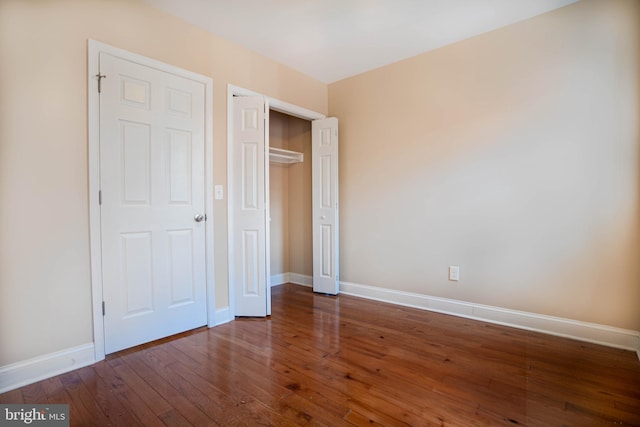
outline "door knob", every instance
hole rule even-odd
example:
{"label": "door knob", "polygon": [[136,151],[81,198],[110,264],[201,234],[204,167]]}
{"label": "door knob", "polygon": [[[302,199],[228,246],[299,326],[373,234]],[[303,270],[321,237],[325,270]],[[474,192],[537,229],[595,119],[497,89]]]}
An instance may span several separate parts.
{"label": "door knob", "polygon": [[204,220],[205,219],[205,215],[200,214],[196,214],[194,217],[194,219],[196,222],[200,222]]}

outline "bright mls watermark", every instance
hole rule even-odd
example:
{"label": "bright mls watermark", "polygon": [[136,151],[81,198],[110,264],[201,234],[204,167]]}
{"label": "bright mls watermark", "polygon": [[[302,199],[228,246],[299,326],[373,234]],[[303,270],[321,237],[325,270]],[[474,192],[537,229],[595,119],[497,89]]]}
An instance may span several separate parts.
{"label": "bright mls watermark", "polygon": [[54,427],[69,427],[69,404],[0,404],[0,427],[9,426],[23,426],[27,425],[31,426]]}

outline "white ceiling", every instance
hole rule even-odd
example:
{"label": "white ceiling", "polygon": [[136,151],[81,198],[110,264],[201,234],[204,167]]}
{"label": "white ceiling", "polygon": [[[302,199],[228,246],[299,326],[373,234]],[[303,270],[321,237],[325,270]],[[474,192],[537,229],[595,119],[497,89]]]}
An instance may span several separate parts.
{"label": "white ceiling", "polygon": [[179,0],[144,0],[156,7],[326,83],[330,83],[351,76],[538,15],[572,3],[578,0]]}

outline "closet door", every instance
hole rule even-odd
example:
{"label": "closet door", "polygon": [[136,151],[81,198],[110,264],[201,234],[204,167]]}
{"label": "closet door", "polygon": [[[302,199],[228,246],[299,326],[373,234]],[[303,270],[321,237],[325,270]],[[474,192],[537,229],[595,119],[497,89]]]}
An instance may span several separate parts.
{"label": "closet door", "polygon": [[263,97],[234,97],[233,142],[230,154],[230,164],[233,183],[230,218],[232,223],[231,274],[231,282],[235,291],[235,316],[262,316],[268,315],[268,294],[267,279],[268,265],[267,260],[268,232],[267,214],[268,210],[268,174],[265,137],[265,103]]}
{"label": "closet door", "polygon": [[314,292],[330,294],[339,294],[339,245],[338,202],[338,121],[336,117],[312,121],[312,206],[313,218],[312,224],[313,232],[313,288]]}

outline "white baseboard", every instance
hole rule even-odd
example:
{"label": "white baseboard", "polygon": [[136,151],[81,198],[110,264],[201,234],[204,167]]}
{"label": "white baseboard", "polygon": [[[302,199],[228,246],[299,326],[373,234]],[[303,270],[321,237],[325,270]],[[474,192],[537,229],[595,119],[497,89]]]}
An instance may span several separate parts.
{"label": "white baseboard", "polygon": [[278,286],[282,284],[290,282],[289,281],[289,277],[290,273],[280,273],[282,274],[272,275],[270,278],[270,285],[271,287]]}
{"label": "white baseboard", "polygon": [[272,287],[287,283],[291,283],[311,287],[313,284],[313,280],[312,276],[310,276],[294,273],[288,272],[283,274],[272,275],[270,279],[270,286]]}
{"label": "white baseboard", "polygon": [[218,326],[229,322],[233,320],[234,320],[234,316],[231,315],[231,312],[230,307],[223,307],[225,308],[218,309],[216,310],[215,315],[215,324],[212,326]]}
{"label": "white baseboard", "polygon": [[304,286],[311,287],[313,286],[313,278],[314,277],[305,275],[294,273],[289,273],[289,281],[287,282],[291,283]]}
{"label": "white baseboard", "polygon": [[424,295],[346,282],[340,282],[340,292],[349,295],[431,311],[497,324],[569,338],[637,352],[640,360],[640,331],[630,330],[544,315],[495,307]]}
{"label": "white baseboard", "polygon": [[90,365],[96,362],[95,357],[95,349],[93,343],[87,344],[67,349],[0,367],[0,394],[47,378],[48,378]]}

